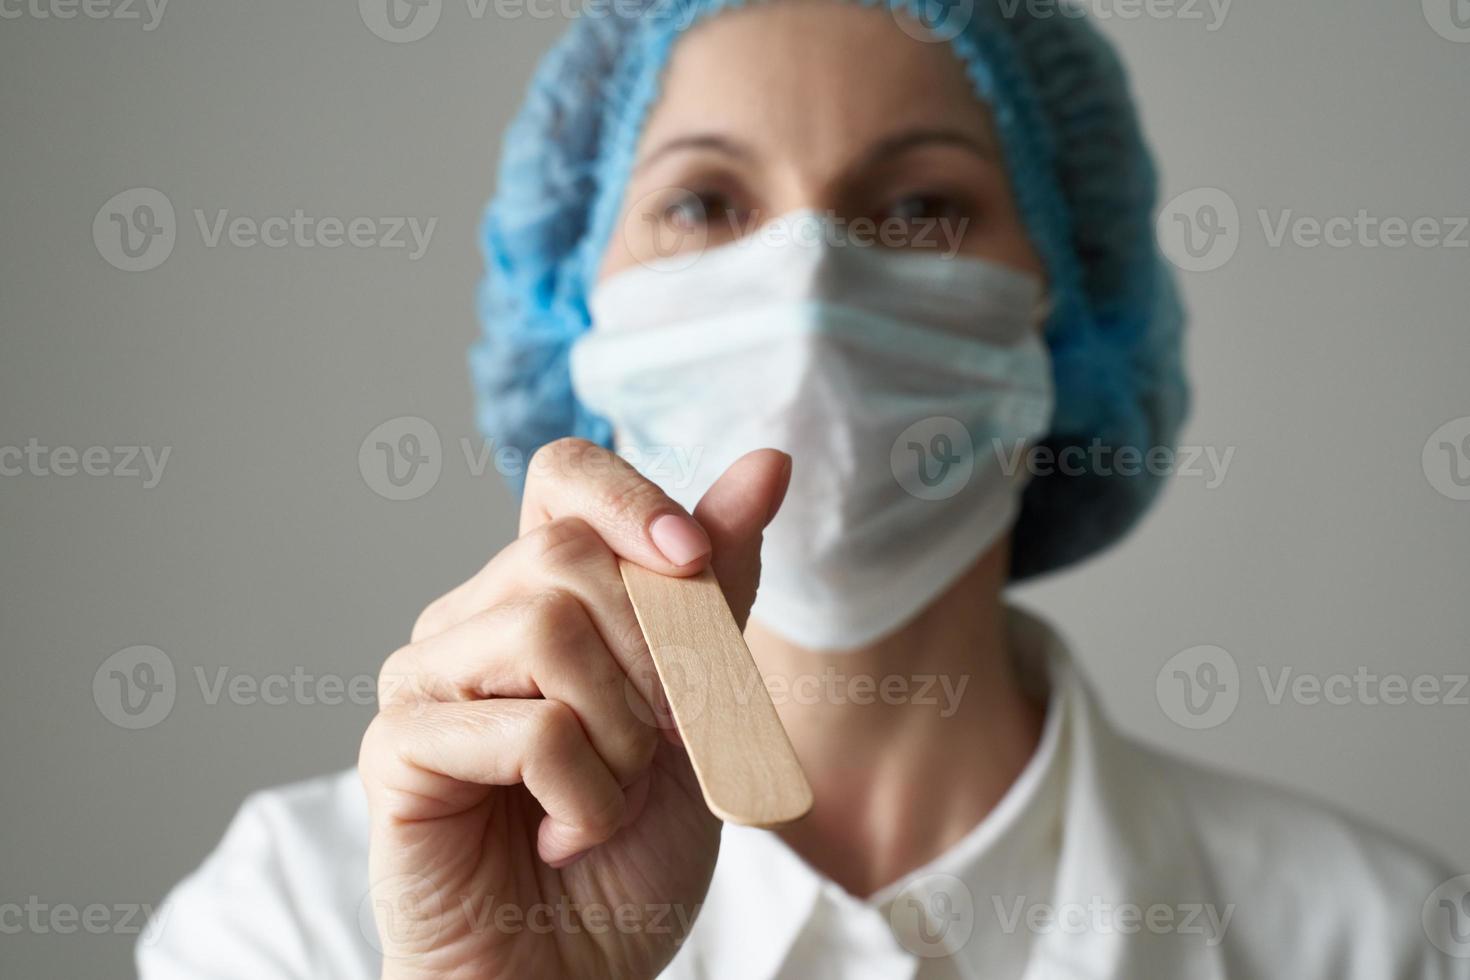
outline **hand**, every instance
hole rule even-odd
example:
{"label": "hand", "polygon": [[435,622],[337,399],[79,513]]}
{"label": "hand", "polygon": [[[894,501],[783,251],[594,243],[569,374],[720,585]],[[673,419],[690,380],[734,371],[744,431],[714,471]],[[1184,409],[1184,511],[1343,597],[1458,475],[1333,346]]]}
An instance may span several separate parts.
{"label": "hand", "polygon": [[371,816],[370,874],[385,977],[542,977],[651,978],[663,970],[691,925],[710,883],[721,825],[708,811],[685,753],[667,720],[671,715],[618,570],[617,557],[676,577],[698,573],[711,562],[738,622],[743,625],[756,591],[761,533],[781,502],[789,478],[790,458],[774,450],[755,451],[730,466],[690,516],[618,456],[583,440],[565,439],[547,446],[533,459],[521,513],[520,535],[473,578],[431,604],[418,619],[409,644],[388,658],[379,677],[380,710],[363,738],[359,762]]}

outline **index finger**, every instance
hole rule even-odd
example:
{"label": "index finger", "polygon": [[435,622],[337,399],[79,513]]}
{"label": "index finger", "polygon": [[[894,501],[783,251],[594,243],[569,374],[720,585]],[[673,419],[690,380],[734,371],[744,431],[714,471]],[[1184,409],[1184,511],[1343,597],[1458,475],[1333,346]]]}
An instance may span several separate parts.
{"label": "index finger", "polygon": [[531,460],[520,515],[521,535],[557,518],[577,517],[587,522],[617,555],[661,574],[679,576],[695,575],[706,567],[711,549],[710,539],[702,527],[676,502],[621,457],[589,441],[568,436],[543,446]]}

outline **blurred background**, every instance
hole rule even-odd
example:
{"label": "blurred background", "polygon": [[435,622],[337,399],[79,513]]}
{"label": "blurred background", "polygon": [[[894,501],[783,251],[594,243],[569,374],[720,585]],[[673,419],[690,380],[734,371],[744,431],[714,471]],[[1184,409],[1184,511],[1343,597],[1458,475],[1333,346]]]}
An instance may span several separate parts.
{"label": "blurred background", "polygon": [[[578,6],[570,0],[427,0],[407,22],[388,19],[385,2],[206,4],[137,0],[5,0],[0,6],[0,517],[0,807],[0,976],[124,977],[147,909],[212,849],[242,798],[253,790],[353,765],[372,706],[372,678],[425,603],[469,575],[514,534],[515,509],[474,429],[464,352],[473,337],[479,213],[492,188],[498,142],[536,61]],[[1464,2],[1091,0],[1086,5],[1123,47],[1163,169],[1160,240],[1178,265],[1193,317],[1187,351],[1197,395],[1180,471],[1137,533],[1101,559],[1016,592],[1066,633],[1119,726],[1149,741],[1333,801],[1470,871],[1470,600],[1470,238],[1464,93],[1470,90],[1470,11]],[[101,906],[97,929],[25,923],[25,907]],[[1220,679],[1210,711],[1190,711],[1171,679],[1179,669]]]}

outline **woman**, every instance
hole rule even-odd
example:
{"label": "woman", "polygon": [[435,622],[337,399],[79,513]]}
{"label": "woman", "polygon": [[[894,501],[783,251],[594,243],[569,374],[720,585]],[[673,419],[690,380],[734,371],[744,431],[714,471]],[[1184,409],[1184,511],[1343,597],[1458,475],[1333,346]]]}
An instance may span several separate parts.
{"label": "woman", "polygon": [[[540,449],[526,469],[520,535],[469,581],[429,606],[382,670],[381,711],[364,738],[358,772],[262,794],[248,802],[215,855],[172,896],[162,929],[138,950],[144,977],[1179,977],[1380,978],[1470,976],[1427,941],[1420,911],[1445,872],[1409,849],[1321,806],[1144,749],[1111,730],[1054,632],[1002,600],[1007,583],[1077,561],[1117,539],[1154,496],[1153,477],[1029,468],[1022,447],[1168,449],[1184,412],[1179,309],[1150,237],[1154,179],[1120,70],[1108,48],[1074,12],[976,0],[930,11],[828,0],[782,0],[734,7],[692,2],[587,14],[548,57],[505,144],[500,190],[487,215],[486,337],[473,353],[484,430],[501,444]],[[618,569],[619,558],[674,577],[714,569],[768,686],[816,796],[810,815],[776,831],[721,825],[706,808],[678,737],[650,722],[667,710]]]}

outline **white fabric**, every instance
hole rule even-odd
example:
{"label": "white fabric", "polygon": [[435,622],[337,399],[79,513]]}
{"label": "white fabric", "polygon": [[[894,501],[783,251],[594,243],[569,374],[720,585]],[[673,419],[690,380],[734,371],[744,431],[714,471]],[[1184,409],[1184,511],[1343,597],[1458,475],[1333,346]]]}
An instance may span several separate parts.
{"label": "white fabric", "polygon": [[750,615],[807,649],[848,650],[887,633],[929,604],[1014,522],[1026,475],[1023,448],[1049,430],[1053,404],[1049,355],[1037,322],[1045,288],[1038,277],[978,258],[849,242],[816,212],[795,211],[709,252],[622,271],[600,283],[589,298],[592,327],[571,349],[571,378],[578,400],[612,424],[618,449],[690,511],[718,476],[738,457],[761,447],[785,450],[794,460],[789,492],[762,540],[763,584]]}
{"label": "white fabric", "polygon": [[[727,825],[710,891],[696,925],[663,980],[893,980],[942,978],[1048,980],[1404,980],[1470,980],[1470,959],[1450,958],[1429,943],[1420,918],[1426,902],[1451,873],[1402,843],[1294,794],[1181,761],[1122,737],[1108,725],[1056,636],[1039,619],[1017,612],[1012,625],[1018,648],[1047,665],[1051,686],[1044,734],[1036,755],[995,810],[941,857],[864,901],[845,894],[767,832]],[[247,801],[215,852],[169,896],[159,931],[144,936],[136,952],[142,980],[375,979],[380,969],[368,897],[366,804],[355,771],[256,794]]]}

